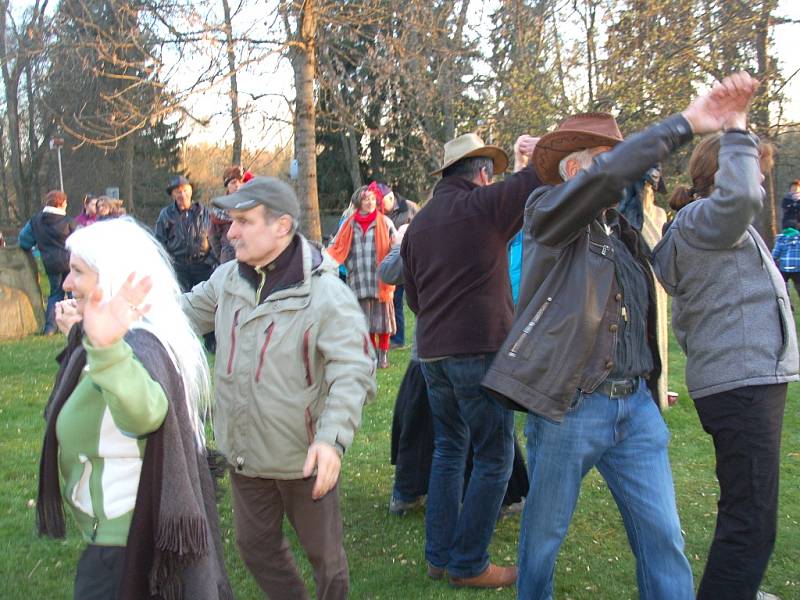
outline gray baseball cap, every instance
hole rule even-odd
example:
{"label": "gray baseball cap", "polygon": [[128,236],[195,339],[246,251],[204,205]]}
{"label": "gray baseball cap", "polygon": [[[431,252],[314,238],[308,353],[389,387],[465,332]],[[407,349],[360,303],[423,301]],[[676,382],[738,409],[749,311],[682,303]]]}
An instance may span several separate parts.
{"label": "gray baseball cap", "polygon": [[245,183],[234,193],[213,199],[212,204],[217,207],[228,210],[248,210],[258,205],[262,205],[280,214],[289,214],[295,221],[299,218],[300,206],[293,188],[288,184],[276,178],[264,176],[257,176]]}

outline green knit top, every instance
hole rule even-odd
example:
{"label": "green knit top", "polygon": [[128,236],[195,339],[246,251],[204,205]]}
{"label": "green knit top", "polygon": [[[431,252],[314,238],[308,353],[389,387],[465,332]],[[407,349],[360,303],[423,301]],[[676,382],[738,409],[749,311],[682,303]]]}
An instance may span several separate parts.
{"label": "green knit top", "polygon": [[152,379],[134,355],[130,346],[122,340],[108,347],[95,348],[84,338],[83,342],[87,355],[87,362],[80,380],[59,414],[56,424],[63,497],[73,513],[85,540],[89,543],[107,546],[125,546],[135,503],[147,435],[160,427],[165,417],[168,404],[163,388]]}

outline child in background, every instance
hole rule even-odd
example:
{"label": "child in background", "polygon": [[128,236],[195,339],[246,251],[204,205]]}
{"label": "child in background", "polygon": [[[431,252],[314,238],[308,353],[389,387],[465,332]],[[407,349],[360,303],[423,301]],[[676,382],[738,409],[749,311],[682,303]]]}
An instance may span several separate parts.
{"label": "child in background", "polygon": [[775,244],[772,255],[787,285],[787,293],[789,293],[789,280],[792,280],[796,291],[800,296],[800,232],[797,228],[797,222],[794,227],[790,226],[786,227],[781,234],[776,237]]}

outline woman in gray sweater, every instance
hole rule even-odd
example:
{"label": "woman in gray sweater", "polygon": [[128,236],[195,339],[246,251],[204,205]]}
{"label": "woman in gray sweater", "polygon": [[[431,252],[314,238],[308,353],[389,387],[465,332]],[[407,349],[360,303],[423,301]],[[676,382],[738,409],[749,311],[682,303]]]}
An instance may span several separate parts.
{"label": "woman in gray sweater", "polygon": [[772,152],[746,131],[746,107],[739,113],[732,114],[725,132],[705,137],[697,146],[688,165],[693,187],[676,189],[669,203],[679,212],[654,251],[653,262],[656,275],[673,299],[673,330],[687,357],[686,382],[704,430],[713,437],[720,492],[716,530],[699,590],[697,599],[751,600],[768,596],[758,590],[775,542],[781,431],[788,382],[797,380],[799,364],[796,331],[785,286],[765,244],[752,224],[761,211],[764,196],[761,168]]}

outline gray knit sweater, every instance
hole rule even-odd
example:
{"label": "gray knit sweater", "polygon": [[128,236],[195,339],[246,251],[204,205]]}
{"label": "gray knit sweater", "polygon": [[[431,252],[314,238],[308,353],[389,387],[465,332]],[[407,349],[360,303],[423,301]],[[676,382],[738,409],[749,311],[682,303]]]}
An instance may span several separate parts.
{"label": "gray knit sweater", "polygon": [[746,386],[782,383],[799,379],[800,364],[795,326],[785,285],[766,245],[751,223],[762,209],[764,193],[761,183],[757,139],[742,132],[728,132],[722,137],[714,190],[710,197],[694,201],[681,210],[653,252],[653,263],[656,275],[673,299],[672,318],[675,335],[687,356],[686,381],[690,396],[698,398]]}

